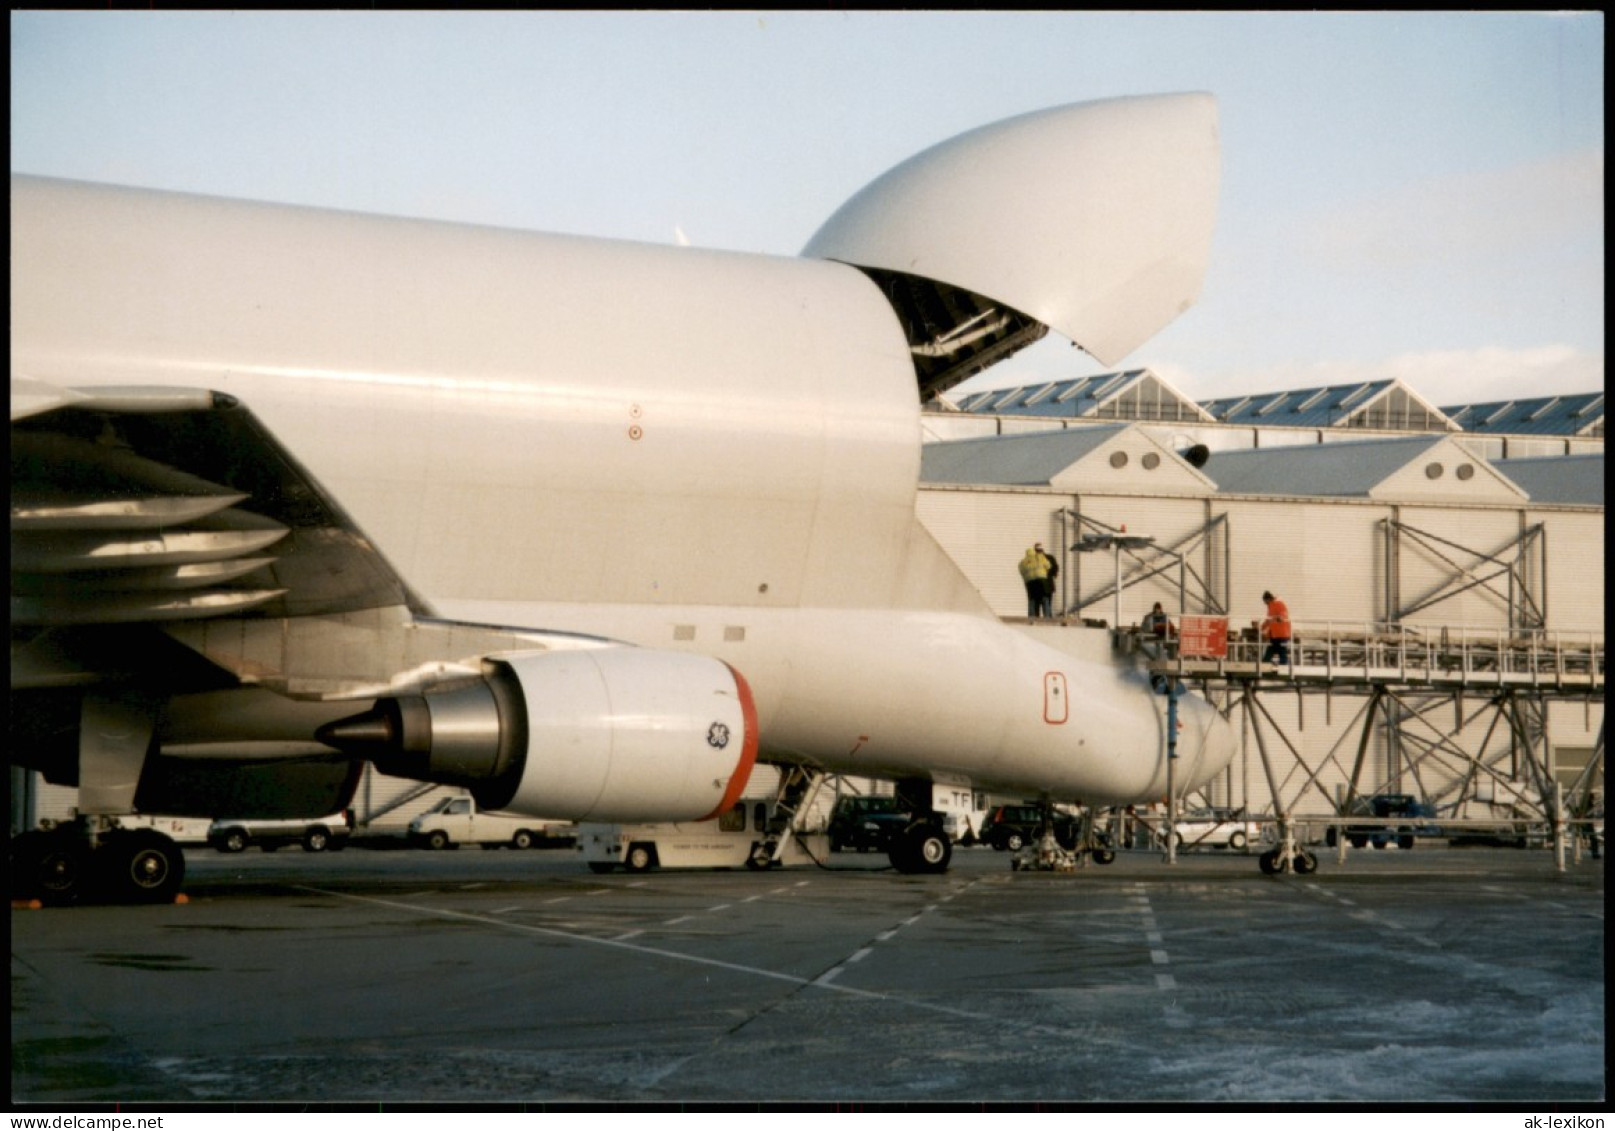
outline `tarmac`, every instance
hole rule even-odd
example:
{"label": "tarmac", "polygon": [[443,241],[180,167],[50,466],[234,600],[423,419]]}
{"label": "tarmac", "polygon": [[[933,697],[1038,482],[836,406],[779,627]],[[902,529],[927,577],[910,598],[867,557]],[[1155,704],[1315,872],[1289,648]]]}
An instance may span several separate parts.
{"label": "tarmac", "polygon": [[13,1105],[242,1103],[977,1104],[1498,1104],[1592,1110],[1606,1099],[1603,860],[1584,857],[1558,872],[1551,851],[1421,846],[1412,852],[1320,850],[1316,874],[1263,876],[1253,855],[1219,850],[1186,854],[1169,867],[1158,852],[1132,851],[1070,873],[1011,871],[1007,853],[962,848],[944,876],[897,875],[879,855],[837,854],[821,868],[594,875],[569,851],[188,852],[185,902],[161,906],[12,909],[12,1095]]}

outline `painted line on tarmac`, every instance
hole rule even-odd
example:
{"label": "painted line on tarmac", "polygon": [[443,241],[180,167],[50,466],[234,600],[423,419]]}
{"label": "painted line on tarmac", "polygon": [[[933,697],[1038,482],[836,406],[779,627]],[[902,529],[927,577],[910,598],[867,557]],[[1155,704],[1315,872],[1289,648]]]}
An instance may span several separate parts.
{"label": "painted line on tarmac", "polygon": [[[1138,883],[1135,887],[1135,893],[1127,898],[1135,905],[1130,910],[1139,914],[1152,965],[1161,966],[1170,966],[1170,954],[1164,947],[1164,939],[1155,916],[1149,896]],[[1157,988],[1164,991],[1177,989],[1176,979],[1170,972],[1158,972],[1155,976]]]}
{"label": "painted line on tarmac", "polygon": [[870,943],[829,968],[815,980],[815,984],[828,984],[841,975],[850,964],[861,961],[872,952],[875,944],[888,942],[902,930],[921,920],[925,915],[935,912],[942,906],[976,885],[981,880],[973,880],[955,889],[948,894],[927,905],[896,925],[873,936]]}
{"label": "painted line on tarmac", "polygon": [[[523,924],[481,915],[329,890],[305,885],[289,885],[294,889],[333,898],[405,911],[428,917],[451,919],[488,926],[517,933],[543,936],[580,944],[611,948],[625,952],[714,968],[802,987],[814,986],[849,996],[891,1003],[977,1022],[1012,1024],[1013,1020],[996,1013],[983,1013],[907,998],[900,995],[836,985],[830,979],[846,967],[843,963],[815,979],[631,942],[621,938],[604,938],[562,929]],[[1068,1031],[1047,1026],[1035,1026],[1041,1030],[1062,1034]]]}
{"label": "painted line on tarmac", "polygon": [[1308,881],[1298,885],[1310,894],[1331,900],[1345,907],[1355,909],[1345,912],[1349,918],[1400,933],[1422,946],[1431,949],[1442,949],[1441,944],[1428,936],[1413,930],[1405,924],[1386,917],[1372,910],[1357,908],[1355,901],[1340,896],[1314,881]]}

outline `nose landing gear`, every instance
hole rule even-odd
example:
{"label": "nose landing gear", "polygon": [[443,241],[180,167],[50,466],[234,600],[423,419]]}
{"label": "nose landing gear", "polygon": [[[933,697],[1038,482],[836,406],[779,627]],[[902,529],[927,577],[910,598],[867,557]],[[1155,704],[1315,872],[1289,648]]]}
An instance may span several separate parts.
{"label": "nose landing gear", "polygon": [[1306,875],[1316,872],[1318,864],[1317,858],[1309,852],[1295,839],[1292,826],[1288,819],[1281,818],[1280,826],[1281,838],[1278,844],[1260,856],[1258,861],[1262,872],[1271,875],[1287,873]]}

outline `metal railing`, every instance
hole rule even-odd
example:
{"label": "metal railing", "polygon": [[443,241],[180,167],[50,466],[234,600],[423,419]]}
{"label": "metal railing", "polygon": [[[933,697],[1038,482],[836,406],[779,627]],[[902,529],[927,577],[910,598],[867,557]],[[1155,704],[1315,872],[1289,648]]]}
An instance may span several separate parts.
{"label": "metal railing", "polygon": [[1162,646],[1145,635],[1140,637],[1159,670],[1197,675],[1270,676],[1329,681],[1477,684],[1494,685],[1603,687],[1606,645],[1602,631],[1529,630],[1456,626],[1418,626],[1326,621],[1293,623],[1285,664],[1261,662],[1269,643],[1247,628],[1230,640],[1223,658],[1181,657],[1175,635]]}

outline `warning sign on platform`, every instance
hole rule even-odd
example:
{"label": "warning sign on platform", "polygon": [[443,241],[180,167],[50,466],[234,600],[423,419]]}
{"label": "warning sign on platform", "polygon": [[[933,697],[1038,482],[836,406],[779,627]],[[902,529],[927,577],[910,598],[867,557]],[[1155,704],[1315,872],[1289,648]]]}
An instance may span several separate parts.
{"label": "warning sign on platform", "polygon": [[1181,620],[1179,639],[1179,656],[1183,659],[1223,659],[1227,657],[1228,635],[1228,618],[1186,614]]}

